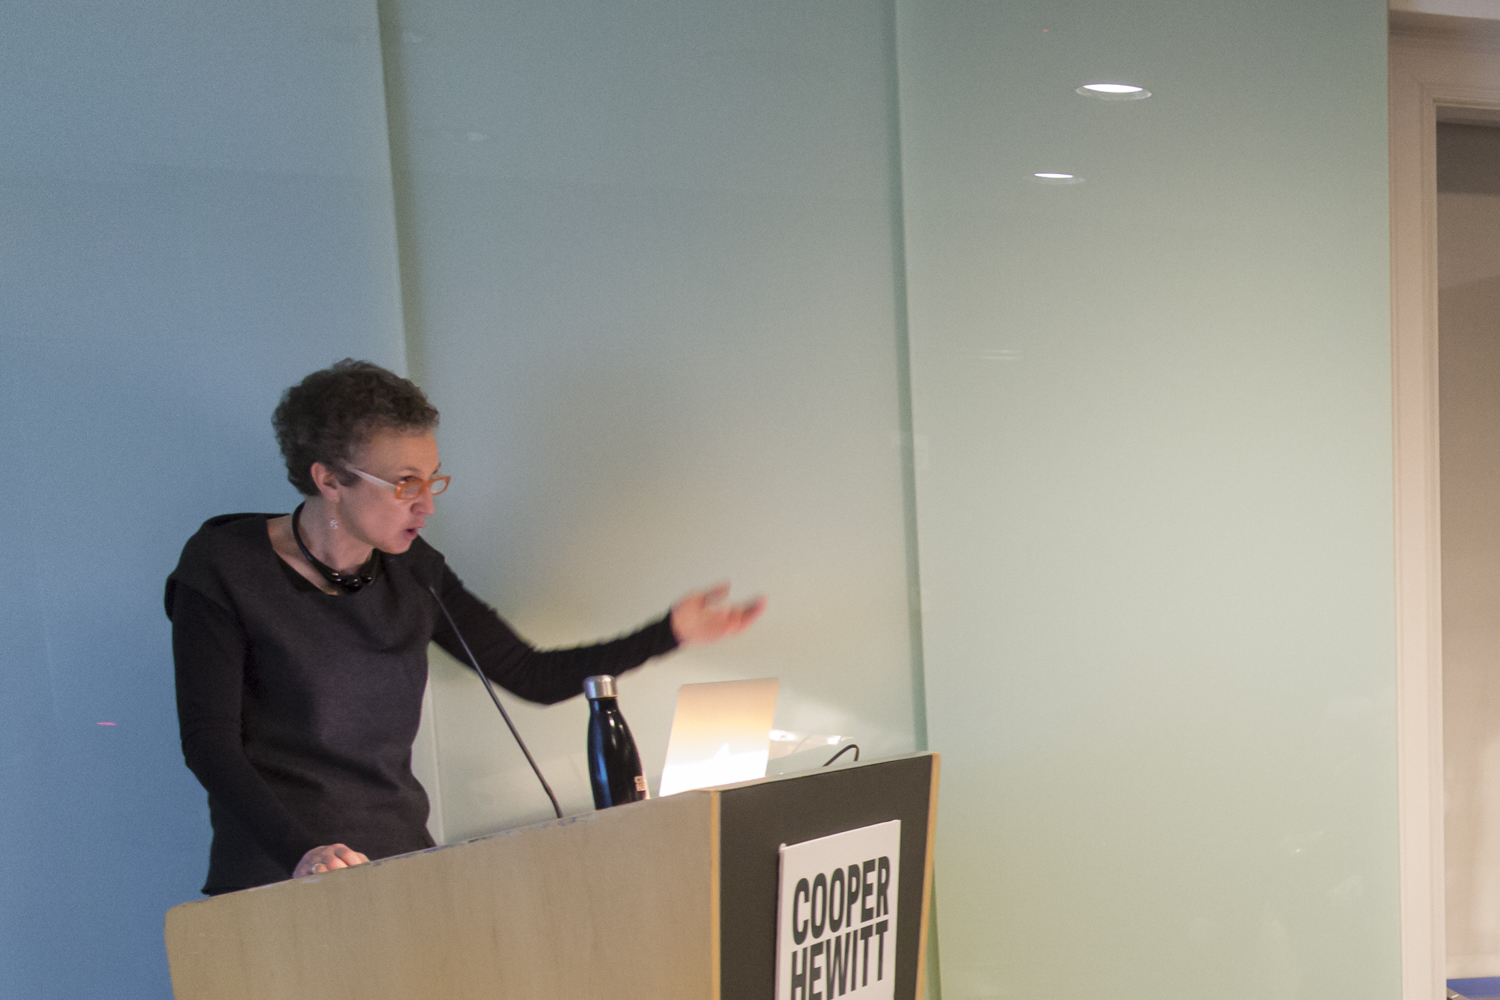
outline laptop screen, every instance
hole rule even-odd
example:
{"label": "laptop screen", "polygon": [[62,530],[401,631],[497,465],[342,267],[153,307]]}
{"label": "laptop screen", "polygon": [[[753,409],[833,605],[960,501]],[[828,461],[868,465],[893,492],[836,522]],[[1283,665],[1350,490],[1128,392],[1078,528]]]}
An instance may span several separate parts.
{"label": "laptop screen", "polygon": [[664,796],[687,790],[733,783],[765,776],[779,683],[774,677],[752,680],[686,684],[680,688],[658,794]]}

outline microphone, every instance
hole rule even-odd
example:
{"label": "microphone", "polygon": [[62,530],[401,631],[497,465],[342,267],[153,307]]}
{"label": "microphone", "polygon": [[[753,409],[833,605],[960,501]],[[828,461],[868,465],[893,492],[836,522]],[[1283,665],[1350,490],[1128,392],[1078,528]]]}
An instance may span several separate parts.
{"label": "microphone", "polygon": [[547,795],[557,818],[562,820],[563,814],[557,799],[497,694],[490,680],[480,668],[470,648],[434,587],[429,585],[427,589],[431,593],[469,659],[470,664],[479,676],[491,698]]}

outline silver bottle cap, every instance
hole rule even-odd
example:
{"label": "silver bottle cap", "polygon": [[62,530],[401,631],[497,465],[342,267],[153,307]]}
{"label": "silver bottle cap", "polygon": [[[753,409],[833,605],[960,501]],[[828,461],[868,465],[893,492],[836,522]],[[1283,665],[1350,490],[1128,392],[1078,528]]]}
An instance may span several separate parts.
{"label": "silver bottle cap", "polygon": [[596,700],[602,698],[616,698],[615,678],[611,675],[595,675],[585,678],[584,683],[584,692],[589,700]]}

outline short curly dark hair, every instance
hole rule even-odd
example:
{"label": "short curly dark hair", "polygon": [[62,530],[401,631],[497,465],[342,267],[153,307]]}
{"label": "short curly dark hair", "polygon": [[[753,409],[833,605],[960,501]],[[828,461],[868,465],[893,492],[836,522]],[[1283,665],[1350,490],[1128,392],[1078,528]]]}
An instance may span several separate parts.
{"label": "short curly dark hair", "polygon": [[439,424],[439,414],[416,384],[370,362],[346,358],[325,369],[313,372],[285,391],[271,418],[278,444],[286,461],[289,482],[306,497],[319,493],[310,472],[312,463],[320,462],[334,470],[344,483],[352,485],[356,478],[345,469],[355,450],[365,444],[376,431],[385,430],[418,433],[434,430]]}

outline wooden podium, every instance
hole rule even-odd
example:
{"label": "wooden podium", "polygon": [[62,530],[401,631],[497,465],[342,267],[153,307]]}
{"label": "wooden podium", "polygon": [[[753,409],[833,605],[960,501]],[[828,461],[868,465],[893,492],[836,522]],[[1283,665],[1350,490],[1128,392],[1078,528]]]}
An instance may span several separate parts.
{"label": "wooden podium", "polygon": [[901,820],[894,996],[914,1000],[923,994],[939,756],[925,753],[696,791],[543,823],[351,868],[179,905],[166,916],[166,940],[176,1000],[467,1000],[471,998],[771,1000],[774,993],[779,847],[895,819]]}

